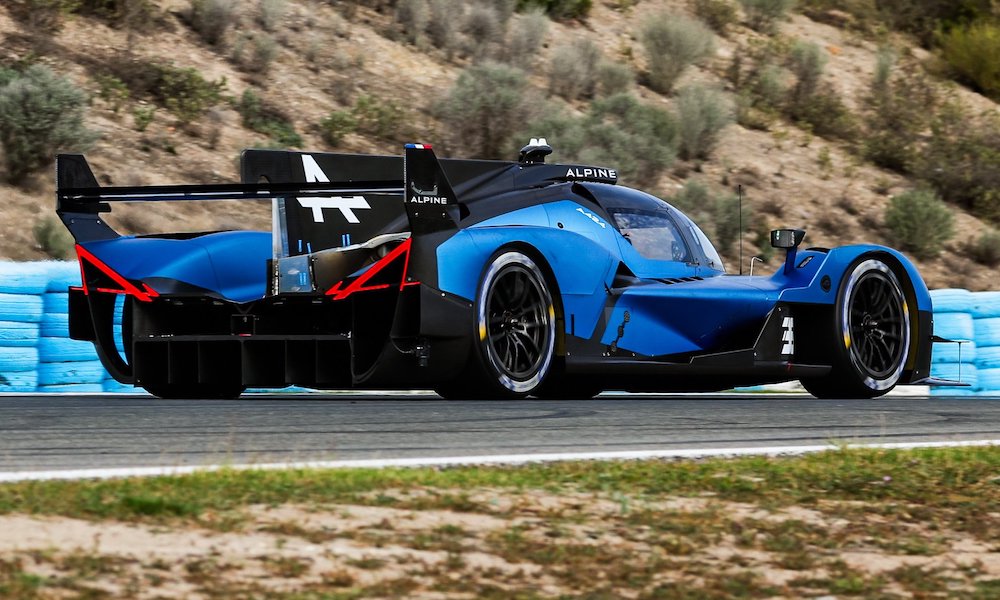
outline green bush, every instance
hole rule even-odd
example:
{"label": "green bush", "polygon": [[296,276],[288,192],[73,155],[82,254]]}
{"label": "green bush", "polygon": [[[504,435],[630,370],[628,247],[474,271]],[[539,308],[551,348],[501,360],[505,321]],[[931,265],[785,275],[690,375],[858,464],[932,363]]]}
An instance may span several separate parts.
{"label": "green bush", "polygon": [[632,70],[628,65],[608,60],[602,60],[598,65],[596,74],[597,84],[597,93],[601,96],[608,96],[629,91],[635,81],[635,77]]}
{"label": "green bush", "polygon": [[183,122],[194,121],[210,108],[222,101],[222,92],[226,86],[225,78],[215,81],[207,81],[195,68],[179,68],[168,65],[159,65],[156,83],[152,90],[154,98]]}
{"label": "green bush", "polygon": [[795,4],[795,0],[740,0],[750,26],[756,30],[769,33],[775,30],[779,21],[784,19],[789,11]]}
{"label": "green bush", "polygon": [[135,129],[141,132],[146,130],[153,120],[156,112],[156,107],[150,107],[136,106],[133,110],[133,121]]}
{"label": "green bush", "polygon": [[270,32],[275,31],[284,17],[287,11],[286,0],[259,0],[258,7],[258,21],[262,28]]}
{"label": "green bush", "polygon": [[504,158],[513,133],[524,121],[528,105],[526,96],[527,84],[523,71],[509,66],[490,62],[486,62],[467,68],[462,72],[446,97],[434,106],[434,111],[452,132],[460,152],[471,156],[490,159]]}
{"label": "green bush", "polygon": [[931,118],[938,104],[937,93],[920,68],[906,70],[897,77],[877,71],[870,94],[866,99],[865,134],[862,149],[864,157],[879,166],[902,173],[910,173],[915,166],[923,137],[930,124]]}
{"label": "green bush", "polygon": [[799,41],[793,46],[789,55],[788,64],[796,80],[791,89],[786,107],[787,114],[794,120],[809,126],[814,133],[826,137],[853,140],[857,134],[857,121],[831,85],[822,82],[822,76],[827,58],[825,53],[817,44]]}
{"label": "green bush", "polygon": [[913,172],[932,187],[945,199],[994,222],[1000,222],[1000,118],[988,115],[975,117],[959,104],[949,102],[939,109],[932,120],[930,138],[918,154]]}
{"label": "green bush", "polygon": [[64,260],[73,257],[74,253],[75,242],[73,237],[58,218],[51,216],[45,216],[37,221],[32,229],[37,246],[50,257],[59,260]]}
{"label": "green bush", "polygon": [[936,257],[953,234],[953,217],[947,206],[935,192],[928,190],[914,190],[892,197],[885,213],[885,222],[894,241],[919,259],[928,259]]}
{"label": "green bush", "polygon": [[734,120],[733,104],[720,90],[702,85],[693,85],[680,89],[677,100],[677,118],[679,129],[679,149],[680,157],[687,160],[707,158],[717,143],[719,132]]}
{"label": "green bush", "polygon": [[732,249],[741,236],[742,232],[750,229],[752,213],[749,204],[743,203],[741,216],[739,197],[730,193],[716,198],[712,204],[713,209],[712,218],[715,230],[713,241],[722,254],[731,256]]}
{"label": "green bush", "polygon": [[984,232],[974,241],[969,244],[967,249],[968,253],[976,262],[991,267],[995,267],[1000,265],[1000,232],[994,229],[991,229]]}
{"label": "green bush", "polygon": [[32,33],[57,33],[62,27],[65,17],[76,11],[80,4],[79,0],[16,0],[4,3],[10,6],[10,15],[22,21]]}
{"label": "green bush", "polygon": [[709,189],[703,184],[694,180],[688,180],[684,185],[681,190],[671,197],[667,198],[667,201],[693,219],[698,215],[704,213],[707,207],[711,207],[713,200],[710,195]]}
{"label": "green bush", "polygon": [[403,27],[404,34],[407,41],[411,43],[416,44],[427,26],[430,18],[430,8],[425,0],[399,0],[396,6],[396,19]]}
{"label": "green bush", "polygon": [[454,16],[461,13],[462,9],[461,0],[430,0],[428,21],[426,25],[426,32],[431,42],[435,47],[445,50],[447,57],[451,58],[458,47],[459,39],[457,21]]}
{"label": "green bush", "polygon": [[968,27],[956,28],[941,37],[942,55],[961,81],[986,94],[1000,99],[1000,26],[992,22],[978,22]]}
{"label": "green bush", "polygon": [[551,115],[532,122],[518,136],[519,140],[535,137],[545,137],[557,152],[560,159],[616,168],[623,179],[644,186],[653,185],[663,170],[675,161],[677,153],[677,123],[671,114],[663,110],[643,103],[632,94],[622,93],[603,99],[593,101],[587,113],[582,117]]}
{"label": "green bush", "polygon": [[94,80],[99,85],[98,96],[107,103],[114,113],[117,113],[129,98],[129,91],[124,82],[112,75],[97,75]]}
{"label": "green bush", "polygon": [[189,24],[207,44],[215,46],[220,45],[224,42],[226,32],[235,20],[238,4],[235,0],[190,0],[191,4],[187,15]]}
{"label": "green bush", "polygon": [[462,30],[466,38],[467,52],[475,59],[480,60],[486,58],[490,51],[502,36],[503,29],[497,11],[491,6],[484,4],[473,4],[468,11],[462,26]]}
{"label": "green bush", "polygon": [[520,17],[515,26],[509,28],[508,36],[503,51],[502,57],[504,61],[511,65],[527,71],[531,69],[538,54],[538,49],[542,47],[547,35],[550,21],[542,10],[535,8],[528,11]]}
{"label": "green bush", "polygon": [[241,115],[243,126],[254,131],[268,135],[279,147],[301,147],[303,143],[301,136],[297,133],[291,120],[285,113],[273,105],[264,101],[252,90],[248,89],[243,94],[236,108]]}
{"label": "green bush", "polygon": [[7,179],[16,183],[35,170],[50,165],[54,154],[61,150],[84,150],[95,137],[83,124],[84,115],[88,100],[85,94],[71,82],[41,65],[35,65],[18,74],[7,72],[2,79],[7,81],[0,88],[0,145],[2,145]]}
{"label": "green bush", "polygon": [[548,71],[549,91],[570,100],[593,96],[596,90],[597,78],[597,70],[602,58],[602,53],[595,43],[586,38],[578,38],[566,45],[558,47],[554,50]]}
{"label": "green bush", "polygon": [[356,130],[357,122],[353,115],[350,111],[341,110],[331,112],[328,116],[321,121],[319,125],[321,135],[328,144],[334,147],[339,146],[345,136],[350,133]]}
{"label": "green bush", "polygon": [[738,17],[736,7],[728,0],[693,0],[693,7],[696,15],[718,33],[724,35],[730,25],[736,22]]}
{"label": "green bush", "polygon": [[266,73],[269,69],[271,64],[277,56],[278,46],[272,36],[262,32],[246,32],[239,37],[233,46],[232,57],[233,61],[245,71],[253,73]]}
{"label": "green bush", "polygon": [[382,100],[372,95],[362,95],[356,101],[351,113],[356,121],[358,131],[382,138],[391,139],[399,139],[406,136],[406,116],[402,108],[392,100]]}
{"label": "green bush", "polygon": [[650,18],[641,30],[641,39],[647,54],[649,69],[649,83],[653,89],[662,93],[670,92],[674,84],[685,68],[709,57],[715,52],[714,33],[700,22],[683,16],[667,13],[661,13]]}
{"label": "green bush", "polygon": [[140,31],[148,30],[153,22],[156,15],[157,9],[151,4],[150,0],[79,0],[78,6],[74,11],[78,14],[92,16],[105,20],[115,26],[122,26],[129,29]]}
{"label": "green bush", "polygon": [[572,19],[570,18],[582,19],[587,17],[592,7],[592,0],[517,0],[516,5],[518,11],[524,11],[536,8],[541,8],[547,14],[556,19]]}

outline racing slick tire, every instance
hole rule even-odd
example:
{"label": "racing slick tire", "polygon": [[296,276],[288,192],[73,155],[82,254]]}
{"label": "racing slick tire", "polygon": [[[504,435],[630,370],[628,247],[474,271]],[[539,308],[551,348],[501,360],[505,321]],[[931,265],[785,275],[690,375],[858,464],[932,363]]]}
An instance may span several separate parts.
{"label": "racing slick tire", "polygon": [[142,387],[149,393],[161,399],[170,400],[177,399],[192,400],[196,399],[217,400],[237,399],[246,388],[242,385],[218,384],[149,384]]}
{"label": "racing slick tire", "polygon": [[524,398],[539,389],[552,367],[556,333],[553,297],[545,277],[538,265],[526,254],[514,249],[500,249],[489,261],[481,278],[474,306],[472,332],[474,348],[463,372],[458,378],[434,388],[438,394],[448,399],[511,399]]}
{"label": "racing slick tire", "polygon": [[902,285],[890,266],[876,256],[868,255],[862,257],[849,267],[839,289],[832,326],[833,344],[832,370],[825,377],[801,379],[802,386],[817,398],[861,399],[878,397],[890,391],[900,380],[910,349],[910,307],[906,301]]}

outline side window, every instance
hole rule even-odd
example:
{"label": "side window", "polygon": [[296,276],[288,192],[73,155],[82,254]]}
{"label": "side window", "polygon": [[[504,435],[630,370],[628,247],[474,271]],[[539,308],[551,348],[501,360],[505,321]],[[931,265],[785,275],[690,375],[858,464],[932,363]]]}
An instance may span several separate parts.
{"label": "side window", "polygon": [[666,211],[653,211],[619,208],[611,208],[609,211],[622,235],[643,258],[668,261],[691,262],[690,251],[673,220]]}

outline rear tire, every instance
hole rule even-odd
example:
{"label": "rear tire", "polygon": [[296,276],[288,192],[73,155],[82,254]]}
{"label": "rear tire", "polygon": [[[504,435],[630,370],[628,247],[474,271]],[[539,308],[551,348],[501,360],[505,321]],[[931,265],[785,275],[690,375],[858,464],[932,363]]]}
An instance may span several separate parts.
{"label": "rear tire", "polygon": [[226,384],[152,384],[142,387],[151,394],[159,398],[168,400],[177,399],[203,399],[207,400],[234,399],[238,398],[246,388],[242,386]]}
{"label": "rear tire", "polygon": [[826,377],[800,380],[806,390],[818,398],[833,398],[856,399],[879,397],[892,390],[899,381],[904,369],[910,349],[910,308],[906,302],[901,283],[891,268],[879,258],[867,256],[854,263],[843,280],[838,293],[833,326],[833,347],[832,370]]}
{"label": "rear tire", "polygon": [[551,369],[555,342],[555,311],[551,292],[542,271],[530,257],[517,250],[507,249],[498,251],[489,262],[481,278],[474,308],[474,321],[471,333],[474,349],[461,376],[455,380],[439,385],[434,391],[447,399],[509,399],[524,398],[539,389]]}

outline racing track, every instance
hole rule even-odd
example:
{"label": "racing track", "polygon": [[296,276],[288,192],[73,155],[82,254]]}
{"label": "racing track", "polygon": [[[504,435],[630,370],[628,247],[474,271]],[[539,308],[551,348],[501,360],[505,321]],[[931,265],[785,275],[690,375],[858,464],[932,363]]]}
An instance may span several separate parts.
{"label": "racing track", "polygon": [[821,401],[802,396],[607,396],[585,401],[446,402],[435,396],[383,396],[353,395],[323,395],[249,396],[237,401],[166,401],[137,396],[71,397],[62,396],[0,397],[0,479],[20,478],[28,472],[139,467],[168,467],[287,462],[479,456],[820,445],[835,441],[890,443],[1000,439],[1000,401],[901,397],[869,401]]}

